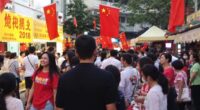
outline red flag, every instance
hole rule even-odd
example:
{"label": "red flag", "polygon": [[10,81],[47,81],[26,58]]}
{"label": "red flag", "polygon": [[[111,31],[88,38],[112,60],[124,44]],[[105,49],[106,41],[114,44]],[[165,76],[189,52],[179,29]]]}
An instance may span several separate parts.
{"label": "red flag", "polygon": [[5,5],[11,0],[0,0],[0,12],[2,12],[5,7]]}
{"label": "red flag", "polygon": [[50,40],[51,40],[58,37],[59,35],[58,36],[57,21],[56,8],[56,4],[52,4],[50,5],[49,5],[45,7],[44,6],[44,11],[47,27],[49,36]]}
{"label": "red flag", "polygon": [[111,39],[111,37],[103,36],[101,36],[101,38],[102,48],[113,49],[113,45]]}
{"label": "red flag", "polygon": [[122,44],[122,49],[124,50],[128,50],[129,48],[126,38],[126,36],[124,32],[123,31],[120,35],[120,40]]}
{"label": "red flag", "polygon": [[184,0],[171,0],[171,5],[170,14],[169,21],[168,30],[173,33],[174,32],[176,32],[176,26],[180,26],[184,24],[184,17],[185,13],[184,15],[185,9],[185,5]]}
{"label": "red flag", "polygon": [[100,34],[101,36],[105,36],[118,37],[119,33],[119,9],[106,6],[102,5],[99,6],[100,18]]}
{"label": "red flag", "polygon": [[93,28],[96,29],[96,19],[94,19],[93,22]]}
{"label": "red flag", "polygon": [[74,25],[77,29],[78,24],[77,23],[76,17],[74,17],[73,22]]}

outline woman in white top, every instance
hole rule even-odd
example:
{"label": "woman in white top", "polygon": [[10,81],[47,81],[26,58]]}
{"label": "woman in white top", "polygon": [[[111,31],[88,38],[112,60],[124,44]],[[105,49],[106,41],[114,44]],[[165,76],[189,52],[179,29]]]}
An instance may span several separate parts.
{"label": "woman in white top", "polygon": [[15,76],[11,73],[5,73],[1,75],[0,76],[0,110],[24,110],[23,106],[22,101],[12,96],[15,90],[16,86],[16,80]]}
{"label": "woman in white top", "polygon": [[163,76],[165,75],[161,74],[155,66],[151,64],[149,64],[145,65],[142,69],[142,75],[145,80],[146,80],[150,87],[150,89],[146,96],[144,104],[145,110],[167,110],[167,100],[168,84],[168,80]]}

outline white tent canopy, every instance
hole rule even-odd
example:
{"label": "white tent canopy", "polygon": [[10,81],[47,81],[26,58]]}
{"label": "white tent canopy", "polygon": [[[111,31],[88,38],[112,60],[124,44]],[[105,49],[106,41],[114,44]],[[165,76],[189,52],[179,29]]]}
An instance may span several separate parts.
{"label": "white tent canopy", "polygon": [[166,38],[165,36],[166,32],[163,30],[155,26],[152,26],[152,27],[148,29],[148,30],[138,37],[134,39],[131,40],[131,44],[132,42],[137,43],[149,42],[158,41],[173,40],[174,40],[174,39],[170,37]]}

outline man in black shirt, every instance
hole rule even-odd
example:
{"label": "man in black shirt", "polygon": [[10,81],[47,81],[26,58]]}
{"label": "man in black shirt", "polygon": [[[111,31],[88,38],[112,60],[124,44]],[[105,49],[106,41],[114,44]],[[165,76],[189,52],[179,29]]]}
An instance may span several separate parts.
{"label": "man in black shirt", "polygon": [[56,102],[57,110],[116,110],[115,101],[116,103],[117,88],[115,87],[114,80],[112,74],[98,68],[93,64],[94,61],[97,53],[95,40],[91,37],[87,36],[80,36],[76,41],[75,45],[77,56],[78,56],[80,60],[80,64],[78,65],[73,69],[69,71],[62,76],[59,81],[56,99]]}

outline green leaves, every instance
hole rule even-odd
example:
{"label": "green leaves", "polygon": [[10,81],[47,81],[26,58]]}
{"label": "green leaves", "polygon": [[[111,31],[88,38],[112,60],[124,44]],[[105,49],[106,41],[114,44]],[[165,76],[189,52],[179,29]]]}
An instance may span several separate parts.
{"label": "green leaves", "polygon": [[128,23],[129,21],[130,25],[135,25],[137,23],[149,23],[149,24],[158,26],[164,29],[167,29],[168,20],[169,16],[170,6],[170,0],[129,0],[128,6],[132,13],[131,14],[128,18]]}
{"label": "green leaves", "polygon": [[[69,18],[64,22],[64,32],[68,33],[66,34],[71,34],[71,35],[75,34],[78,35],[84,33],[86,31],[88,31],[93,28],[93,23],[92,25],[93,17],[90,13],[91,12],[87,11],[87,7],[83,2],[82,0],[73,0],[73,3],[69,4],[67,7],[68,12],[67,13],[67,17],[65,18]],[[77,22],[78,26],[77,28],[75,27],[73,23],[73,18],[76,17]]]}

